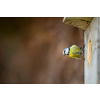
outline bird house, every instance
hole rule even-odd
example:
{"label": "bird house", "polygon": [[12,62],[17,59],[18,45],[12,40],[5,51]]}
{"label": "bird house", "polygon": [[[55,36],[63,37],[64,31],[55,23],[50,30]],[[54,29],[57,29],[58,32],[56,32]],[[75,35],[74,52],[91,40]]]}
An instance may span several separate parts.
{"label": "bird house", "polygon": [[84,38],[85,50],[84,55],[85,59],[84,64],[84,83],[87,84],[95,84],[100,83],[100,18],[98,17],[64,17],[63,21],[62,21],[63,23],[71,25],[75,27],[80,28],[84,30]]}

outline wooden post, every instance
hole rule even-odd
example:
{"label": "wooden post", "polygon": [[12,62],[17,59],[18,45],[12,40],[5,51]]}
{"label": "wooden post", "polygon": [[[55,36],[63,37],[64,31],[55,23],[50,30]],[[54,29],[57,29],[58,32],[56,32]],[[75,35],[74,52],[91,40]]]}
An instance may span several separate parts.
{"label": "wooden post", "polygon": [[[87,16],[86,18],[82,17],[81,16],[81,20],[79,23],[80,18],[79,16],[79,20],[77,16],[77,21],[75,16],[75,18],[73,16],[73,19],[75,19],[76,20],[72,20],[71,19],[69,16],[69,18],[65,17],[67,18],[63,18],[67,20],[63,20],[64,23],[69,24],[74,26],[85,30],[84,35],[85,50],[84,55],[85,55],[84,68],[84,83],[87,84],[95,84],[100,83],[100,18],[98,17],[92,18],[94,17],[90,18],[87,19]],[[89,21],[89,24],[86,24],[84,20],[84,22],[85,23],[81,22],[83,20],[82,18],[84,18],[84,19]],[[68,20],[70,20],[71,23],[68,22]]]}
{"label": "wooden post", "polygon": [[85,64],[84,69],[84,83],[86,84],[90,84],[90,83],[94,84],[98,83],[98,79],[99,81],[98,76],[98,63],[99,65],[98,60],[99,62],[98,57],[99,57],[98,52],[98,35],[99,37],[98,30],[98,18],[94,18],[91,22],[89,26],[87,28],[84,33],[84,37],[85,49],[85,59],[84,66]]}
{"label": "wooden post", "polygon": [[98,59],[97,57],[98,61],[97,64],[98,62],[98,82],[100,85],[100,17],[98,17],[98,45],[97,43],[98,49]]}

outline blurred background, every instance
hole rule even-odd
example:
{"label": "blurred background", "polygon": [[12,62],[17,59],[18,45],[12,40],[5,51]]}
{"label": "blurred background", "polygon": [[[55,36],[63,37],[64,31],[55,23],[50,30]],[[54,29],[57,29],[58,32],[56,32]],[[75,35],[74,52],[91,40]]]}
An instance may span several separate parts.
{"label": "blurred background", "polygon": [[84,67],[84,61],[75,59],[74,58],[70,58],[67,56],[63,56],[62,52],[64,48],[68,47],[74,44],[80,47],[82,47],[84,43],[84,37],[83,30],[74,27],[66,24],[62,23],[63,18],[59,17],[34,17],[32,18],[0,18],[0,83],[3,84],[83,84],[84,82],[84,70],[83,65]]}

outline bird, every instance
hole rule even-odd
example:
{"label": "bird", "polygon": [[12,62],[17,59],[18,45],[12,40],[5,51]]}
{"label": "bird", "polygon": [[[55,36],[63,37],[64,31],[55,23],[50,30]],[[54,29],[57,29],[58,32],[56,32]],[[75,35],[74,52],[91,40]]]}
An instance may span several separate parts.
{"label": "bird", "polygon": [[70,46],[72,47],[68,47],[63,50],[63,56],[68,55],[69,55],[69,57],[81,60],[86,60],[81,58],[81,57],[84,51],[85,44],[84,46],[83,44],[83,48],[81,48],[75,45]]}

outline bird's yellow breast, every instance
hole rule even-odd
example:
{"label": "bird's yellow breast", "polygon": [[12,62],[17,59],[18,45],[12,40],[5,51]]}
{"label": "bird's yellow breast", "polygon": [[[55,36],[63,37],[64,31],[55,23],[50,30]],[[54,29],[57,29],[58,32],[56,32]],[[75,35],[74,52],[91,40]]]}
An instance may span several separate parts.
{"label": "bird's yellow breast", "polygon": [[80,48],[75,45],[74,45],[70,47],[69,57],[76,58],[76,59],[80,59],[81,57],[82,56],[78,54],[75,52],[80,52],[82,50]]}

